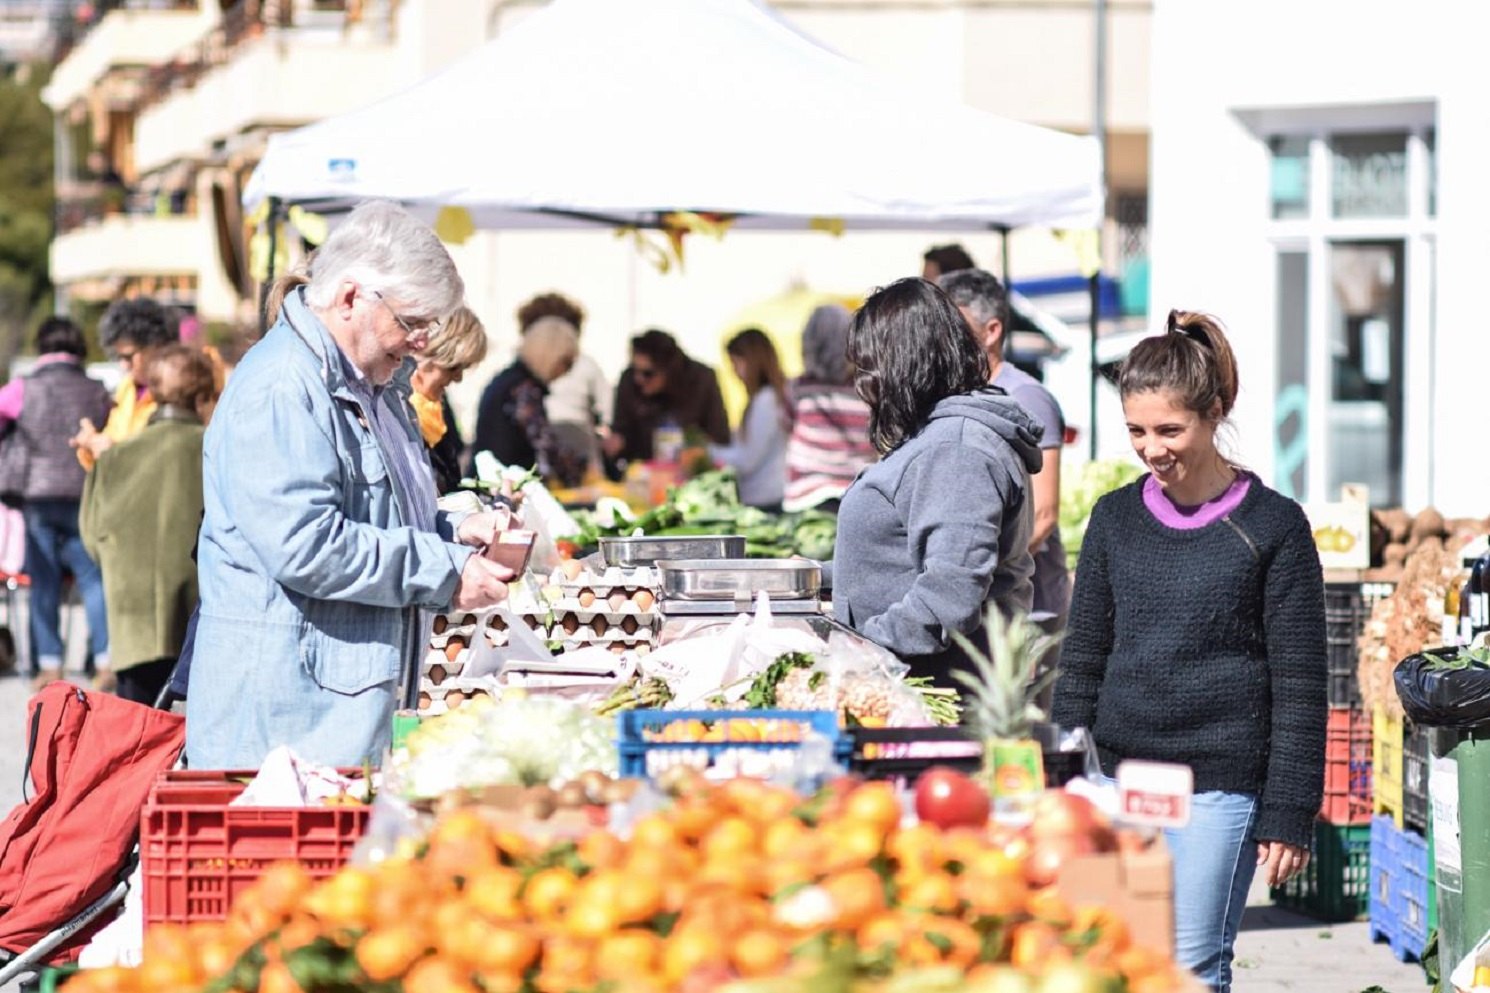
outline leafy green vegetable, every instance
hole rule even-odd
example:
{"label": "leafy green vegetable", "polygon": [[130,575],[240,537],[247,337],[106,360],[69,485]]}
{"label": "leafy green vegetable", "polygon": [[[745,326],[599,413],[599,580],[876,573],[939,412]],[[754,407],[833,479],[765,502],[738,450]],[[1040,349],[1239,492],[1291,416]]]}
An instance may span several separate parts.
{"label": "leafy green vegetable", "polygon": [[1059,512],[1059,525],[1062,542],[1066,550],[1068,567],[1075,567],[1091,511],[1100,497],[1140,477],[1144,473],[1141,467],[1125,459],[1089,461],[1074,479],[1063,478]]}
{"label": "leafy green vegetable", "polygon": [[788,652],[779,656],[768,665],[754,680],[743,698],[745,704],[748,709],[769,709],[777,706],[777,688],[790,672],[796,669],[811,669],[814,665],[816,660],[810,655],[798,652]]}

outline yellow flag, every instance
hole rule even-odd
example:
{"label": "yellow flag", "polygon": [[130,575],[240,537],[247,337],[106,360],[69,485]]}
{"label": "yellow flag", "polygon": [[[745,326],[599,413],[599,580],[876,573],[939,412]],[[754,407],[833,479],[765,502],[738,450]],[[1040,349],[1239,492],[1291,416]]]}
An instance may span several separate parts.
{"label": "yellow flag", "polygon": [[298,206],[292,206],[288,212],[288,219],[303,239],[311,245],[318,246],[324,242],[329,232],[329,224],[324,216],[306,210]]}
{"label": "yellow flag", "polygon": [[842,218],[822,217],[815,217],[808,220],[808,229],[827,233],[835,237],[841,237],[845,229],[845,223]]}
{"label": "yellow flag", "polygon": [[1058,230],[1054,232],[1055,237],[1072,249],[1075,254],[1079,272],[1086,278],[1100,272],[1102,266],[1100,232],[1096,229],[1079,229],[1077,230]]}
{"label": "yellow flag", "polygon": [[435,221],[434,230],[438,237],[447,244],[462,245],[475,233],[476,227],[470,213],[466,208],[454,206],[444,206],[440,210]]}

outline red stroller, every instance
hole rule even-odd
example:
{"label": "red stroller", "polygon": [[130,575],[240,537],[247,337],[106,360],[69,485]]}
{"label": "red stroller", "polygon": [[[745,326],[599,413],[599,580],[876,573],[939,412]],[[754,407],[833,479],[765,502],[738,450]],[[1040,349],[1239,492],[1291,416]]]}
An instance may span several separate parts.
{"label": "red stroller", "polygon": [[140,814],[155,778],[174,764],[184,745],[184,720],[180,716],[60,682],[45,687],[29,703],[27,777],[35,792],[0,824],[0,976],[0,985],[45,966],[72,963],[95,932],[112,919],[127,890],[127,881],[137,860]]}

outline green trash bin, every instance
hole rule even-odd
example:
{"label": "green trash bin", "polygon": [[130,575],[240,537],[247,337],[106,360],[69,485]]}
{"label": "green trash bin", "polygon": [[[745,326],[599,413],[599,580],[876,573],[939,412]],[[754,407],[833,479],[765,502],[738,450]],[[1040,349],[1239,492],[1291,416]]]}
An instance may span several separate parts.
{"label": "green trash bin", "polygon": [[1448,975],[1490,929],[1490,726],[1468,731],[1430,728],[1431,765],[1430,793],[1440,952],[1443,974]]}

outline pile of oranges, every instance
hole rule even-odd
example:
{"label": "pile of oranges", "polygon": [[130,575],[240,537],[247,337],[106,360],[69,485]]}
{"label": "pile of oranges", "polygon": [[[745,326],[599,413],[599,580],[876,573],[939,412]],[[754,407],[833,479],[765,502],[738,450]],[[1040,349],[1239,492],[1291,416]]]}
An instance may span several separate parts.
{"label": "pile of oranges", "polygon": [[636,820],[625,840],[604,829],[546,848],[467,807],[442,816],[419,857],[345,869],[317,885],[295,864],[277,864],[234,905],[226,923],[150,927],[140,968],[88,970],[68,983],[68,993],[173,993],[177,991],[292,993],[358,989],[399,993],[664,993],[842,990],[959,990],[971,993],[1168,993],[1189,988],[1168,955],[1133,945],[1124,922],[1105,908],[1068,906],[1053,890],[1029,884],[1022,839],[995,827],[943,831],[925,824],[901,827],[901,803],[888,783],[844,784],[809,800],[755,780],[739,779],[715,786],[689,781],[671,806]]}

